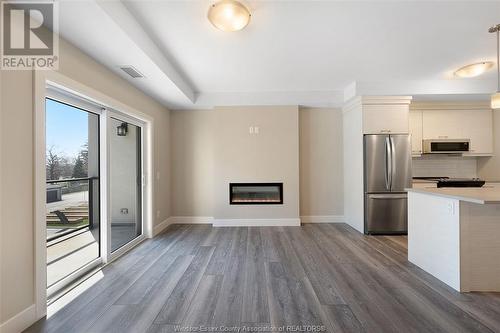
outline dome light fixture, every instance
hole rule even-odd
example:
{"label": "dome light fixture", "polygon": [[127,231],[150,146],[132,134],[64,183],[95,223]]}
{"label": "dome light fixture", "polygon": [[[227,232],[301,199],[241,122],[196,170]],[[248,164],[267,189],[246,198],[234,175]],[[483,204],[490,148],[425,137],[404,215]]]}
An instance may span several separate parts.
{"label": "dome light fixture", "polygon": [[241,30],[248,25],[251,15],[248,9],[241,3],[235,0],[222,0],[212,5],[211,5],[208,11],[208,18],[211,23],[218,29],[224,31],[232,32]]}
{"label": "dome light fixture", "polygon": [[494,109],[500,109],[500,24],[496,24],[498,25],[492,27],[487,30],[491,33],[496,33],[497,37],[497,80],[498,78],[497,92],[491,96],[491,108]]}
{"label": "dome light fixture", "polygon": [[464,66],[457,70],[454,74],[459,77],[465,78],[469,78],[476,77],[484,73],[488,70],[492,68],[494,64],[493,62],[478,62],[480,63],[476,63]]}

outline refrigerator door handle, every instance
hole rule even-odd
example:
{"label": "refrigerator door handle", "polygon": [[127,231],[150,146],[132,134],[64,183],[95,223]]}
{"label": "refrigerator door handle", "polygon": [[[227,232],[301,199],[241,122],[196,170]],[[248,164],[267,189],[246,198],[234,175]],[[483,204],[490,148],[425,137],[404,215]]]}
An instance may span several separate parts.
{"label": "refrigerator door handle", "polygon": [[391,147],[391,167],[390,188],[392,191],[392,181],[396,176],[396,171],[397,173],[396,166],[397,157],[395,156],[396,152],[394,141],[394,139],[391,135],[390,139]]}
{"label": "refrigerator door handle", "polygon": [[385,144],[385,181],[386,189],[389,190],[391,189],[392,175],[392,155],[390,139],[389,137],[386,137]]}

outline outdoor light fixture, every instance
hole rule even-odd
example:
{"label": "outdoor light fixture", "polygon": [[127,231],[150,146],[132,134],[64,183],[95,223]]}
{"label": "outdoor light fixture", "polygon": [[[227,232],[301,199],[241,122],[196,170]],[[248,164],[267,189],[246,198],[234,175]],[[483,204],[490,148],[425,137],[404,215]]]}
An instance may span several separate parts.
{"label": "outdoor light fixture", "polygon": [[208,18],[211,23],[218,29],[225,31],[237,31],[243,29],[249,23],[251,15],[248,9],[244,5],[237,1],[233,0],[222,0],[210,6],[208,13]]}
{"label": "outdoor light fixture", "polygon": [[120,136],[126,136],[128,132],[128,124],[124,122],[117,127],[117,135]]}
{"label": "outdoor light fixture", "polygon": [[476,77],[482,74],[488,70],[493,67],[494,63],[492,62],[479,62],[481,63],[476,63],[472,64],[462,67],[456,71],[455,70],[455,75],[460,77],[467,78]]}
{"label": "outdoor light fixture", "polygon": [[494,109],[500,109],[500,24],[497,24],[497,25],[490,28],[489,31],[491,33],[496,33],[497,37],[497,88],[497,92],[491,96],[491,108]]}

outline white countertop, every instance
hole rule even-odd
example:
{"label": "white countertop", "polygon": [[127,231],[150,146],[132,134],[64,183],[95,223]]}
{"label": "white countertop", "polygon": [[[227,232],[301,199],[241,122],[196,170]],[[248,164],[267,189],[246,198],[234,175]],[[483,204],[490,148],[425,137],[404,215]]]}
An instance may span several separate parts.
{"label": "white countertop", "polygon": [[500,183],[486,183],[483,187],[479,188],[437,188],[431,185],[427,186],[421,184],[417,187],[407,189],[407,191],[412,192],[435,195],[479,204],[495,204],[500,203]]}

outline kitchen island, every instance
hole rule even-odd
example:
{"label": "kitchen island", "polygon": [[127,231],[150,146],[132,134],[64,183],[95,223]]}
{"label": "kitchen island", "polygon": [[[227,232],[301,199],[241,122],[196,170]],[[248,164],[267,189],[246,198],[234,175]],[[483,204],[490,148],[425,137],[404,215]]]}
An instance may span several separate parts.
{"label": "kitchen island", "polygon": [[481,188],[437,188],[431,185],[408,189],[408,260],[460,292],[479,291],[500,291],[500,183],[487,183]]}

